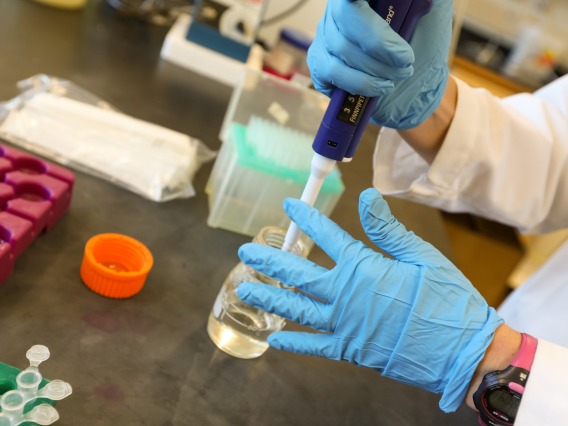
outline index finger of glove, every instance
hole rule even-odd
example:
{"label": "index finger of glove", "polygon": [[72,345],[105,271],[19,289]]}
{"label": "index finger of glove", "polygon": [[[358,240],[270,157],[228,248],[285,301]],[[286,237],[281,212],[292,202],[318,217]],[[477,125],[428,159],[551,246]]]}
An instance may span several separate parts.
{"label": "index finger of glove", "polygon": [[371,8],[366,0],[335,0],[336,5],[331,10],[331,15],[339,30],[350,42],[358,46],[371,57],[386,64],[398,67],[408,67],[414,63],[414,52],[408,43],[392,29],[386,21],[376,12]]}
{"label": "index finger of glove", "polygon": [[[406,66],[394,66],[388,63],[382,58],[378,59],[368,54],[360,45],[353,42],[347,38],[340,31],[332,20],[328,19],[323,22],[325,36],[321,37],[316,37],[310,48],[322,50],[320,43],[324,44],[323,51],[328,52],[329,54],[338,58],[348,67],[359,70],[368,75],[373,77],[387,79],[391,81],[395,81],[405,79],[411,76],[414,68],[410,65]],[[310,59],[310,53],[308,53],[308,59]],[[321,53],[318,59],[321,59]]]}
{"label": "index finger of glove", "polygon": [[328,270],[308,260],[272,247],[252,243],[248,243],[239,248],[239,257],[246,265],[250,266],[254,269],[287,285],[295,287],[309,294],[323,299],[327,299],[330,287],[327,282],[321,282],[320,277]]}
{"label": "index finger of glove", "polygon": [[394,88],[393,82],[389,79],[380,78],[350,66],[341,59],[328,52],[321,54],[308,55],[308,63],[314,84],[315,88],[331,97],[334,87],[340,88],[349,92],[371,97],[378,96],[382,96]]}
{"label": "index finger of glove", "polygon": [[315,300],[305,295],[264,284],[246,282],[241,284],[237,288],[237,294],[244,302],[264,311],[277,315],[302,325],[308,326],[320,331],[330,331],[331,325],[327,311],[329,310],[329,305]]}
{"label": "index finger of glove", "polygon": [[337,263],[347,247],[358,242],[334,222],[322,214],[316,209],[297,199],[286,199],[284,202],[284,209],[287,214],[300,228],[307,235]]}
{"label": "index finger of glove", "polygon": [[[390,73],[376,69],[377,61],[363,53],[360,48],[354,46],[341,34],[330,16],[326,15],[319,23],[316,36],[308,50],[307,62],[314,85],[319,91],[331,97],[334,89],[338,87],[351,93],[355,93],[366,96],[382,96],[388,91],[393,89],[394,85],[390,77]],[[361,63],[361,57],[365,57],[365,62],[372,62],[372,67]],[[361,53],[352,58],[354,50]],[[387,79],[378,77],[387,75]],[[327,7],[333,7],[330,2]]]}

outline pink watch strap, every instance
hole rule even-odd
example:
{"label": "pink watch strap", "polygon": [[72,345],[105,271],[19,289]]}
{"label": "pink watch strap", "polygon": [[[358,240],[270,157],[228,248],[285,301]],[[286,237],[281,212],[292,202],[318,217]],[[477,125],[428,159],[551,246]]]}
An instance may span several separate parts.
{"label": "pink watch strap", "polygon": [[521,368],[525,370],[530,371],[532,366],[538,344],[538,340],[530,335],[523,333],[521,333],[522,339],[520,348],[517,354],[512,363],[513,366]]}

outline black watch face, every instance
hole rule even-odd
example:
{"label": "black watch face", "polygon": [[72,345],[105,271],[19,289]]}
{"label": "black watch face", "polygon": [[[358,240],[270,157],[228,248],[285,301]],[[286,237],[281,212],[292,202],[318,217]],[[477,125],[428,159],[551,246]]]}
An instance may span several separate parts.
{"label": "black watch face", "polygon": [[479,412],[480,419],[483,424],[490,426],[513,426],[521,403],[522,391],[523,390],[530,372],[522,368],[511,365],[504,370],[491,372],[485,376],[478,390],[474,393],[473,397],[475,405]]}
{"label": "black watch face", "polygon": [[520,403],[520,396],[506,388],[501,387],[490,390],[488,390],[485,396],[488,411],[494,416],[508,423],[513,423],[517,414]]}

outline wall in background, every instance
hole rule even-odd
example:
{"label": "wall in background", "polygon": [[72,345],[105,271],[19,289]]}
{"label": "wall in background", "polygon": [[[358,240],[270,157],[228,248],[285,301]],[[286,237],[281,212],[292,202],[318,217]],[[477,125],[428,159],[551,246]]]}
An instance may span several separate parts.
{"label": "wall in background", "polygon": [[[474,28],[485,35],[508,47],[513,47],[523,30],[532,25],[541,25],[545,33],[558,40],[565,41],[564,46],[559,53],[559,63],[568,68],[568,14],[568,0],[462,0],[468,2],[465,20],[465,24],[470,28]],[[304,5],[291,15],[276,23],[261,28],[260,37],[272,46],[277,40],[281,28],[288,27],[303,31],[309,34],[315,34],[317,24],[325,9],[326,0],[307,0]],[[272,17],[293,5],[294,1],[267,0],[266,18]]]}
{"label": "wall in background", "polygon": [[466,11],[465,25],[475,29],[498,42],[513,47],[523,30],[532,25],[537,25],[541,26],[543,33],[552,37],[557,40],[564,41],[564,46],[559,53],[559,62],[568,67],[568,47],[565,42],[568,38],[568,27],[566,23],[568,19],[568,2],[564,0],[470,0]]}

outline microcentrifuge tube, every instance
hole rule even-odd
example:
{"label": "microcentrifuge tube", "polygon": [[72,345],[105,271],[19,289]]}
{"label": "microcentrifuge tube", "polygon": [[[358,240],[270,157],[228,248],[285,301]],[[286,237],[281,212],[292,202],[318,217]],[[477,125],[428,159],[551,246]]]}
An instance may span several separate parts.
{"label": "microcentrifuge tube", "polygon": [[59,415],[56,409],[50,405],[46,404],[42,404],[35,407],[28,413],[24,417],[24,422],[34,422],[40,425],[49,425],[53,423],[59,419]]}
{"label": "microcentrifuge tube", "polygon": [[26,356],[30,363],[30,367],[37,367],[43,362],[50,358],[50,354],[49,350],[46,346],[40,345],[34,345],[27,351]]}
{"label": "microcentrifuge tube", "polygon": [[72,388],[68,383],[57,379],[50,382],[39,391],[37,396],[43,398],[47,398],[53,400],[59,400],[63,399],[68,396],[72,393]]}

